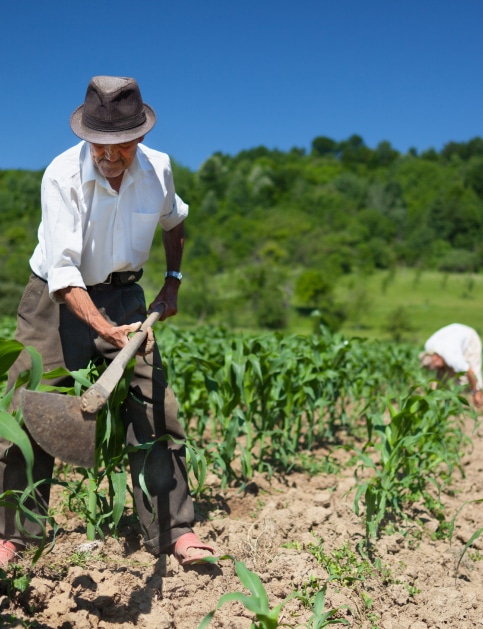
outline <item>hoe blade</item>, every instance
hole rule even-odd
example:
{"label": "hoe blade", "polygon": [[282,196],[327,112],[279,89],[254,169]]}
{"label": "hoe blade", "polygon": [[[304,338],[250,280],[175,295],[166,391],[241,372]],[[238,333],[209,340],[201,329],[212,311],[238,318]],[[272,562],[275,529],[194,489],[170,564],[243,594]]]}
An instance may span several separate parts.
{"label": "hoe blade", "polygon": [[80,397],[61,394],[40,392],[23,389],[20,394],[24,421],[31,436],[48,454],[70,464],[87,468],[93,467],[95,459],[96,414],[82,411],[80,407]]}

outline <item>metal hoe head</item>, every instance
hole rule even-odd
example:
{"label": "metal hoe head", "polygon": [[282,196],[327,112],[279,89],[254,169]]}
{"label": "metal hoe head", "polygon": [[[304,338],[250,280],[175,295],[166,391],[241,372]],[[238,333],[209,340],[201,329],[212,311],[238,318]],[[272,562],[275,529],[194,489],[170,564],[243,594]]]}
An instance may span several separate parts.
{"label": "metal hoe head", "polygon": [[97,413],[107,402],[109,397],[122,376],[124,371],[130,360],[134,357],[146,338],[149,330],[158,320],[163,312],[165,306],[161,305],[159,310],[153,311],[121,350],[99,378],[80,398],[62,394],[41,392],[24,389],[20,393],[24,419],[28,430],[35,441],[49,454],[71,464],[88,468],[94,466],[95,460],[96,421]]}
{"label": "metal hoe head", "polygon": [[35,441],[48,453],[70,464],[87,468],[93,467],[95,459],[96,413],[91,413],[81,410],[79,397],[53,393],[44,393],[23,389],[20,394],[24,420],[28,430]]}

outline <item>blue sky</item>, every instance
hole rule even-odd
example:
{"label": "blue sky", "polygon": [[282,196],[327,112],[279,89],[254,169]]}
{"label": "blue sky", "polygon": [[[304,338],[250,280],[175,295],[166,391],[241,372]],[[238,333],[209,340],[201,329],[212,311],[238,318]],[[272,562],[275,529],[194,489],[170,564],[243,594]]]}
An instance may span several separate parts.
{"label": "blue sky", "polygon": [[232,154],[262,145],[284,151],[297,147],[309,150],[313,139],[321,134],[340,142],[357,132],[372,149],[385,139],[400,151],[440,149],[449,141],[465,141],[483,134],[482,34],[483,4],[482,0],[247,0],[237,3],[215,0],[118,0],[86,0],[76,3],[65,0],[3,0],[0,49],[2,73],[0,99],[0,168],[43,169],[56,155],[78,141],[69,128],[69,115],[83,100],[90,77],[101,74],[133,76],[139,81],[144,100],[155,108],[159,122],[145,140],[148,145],[168,153],[177,161],[195,171],[215,151]]}

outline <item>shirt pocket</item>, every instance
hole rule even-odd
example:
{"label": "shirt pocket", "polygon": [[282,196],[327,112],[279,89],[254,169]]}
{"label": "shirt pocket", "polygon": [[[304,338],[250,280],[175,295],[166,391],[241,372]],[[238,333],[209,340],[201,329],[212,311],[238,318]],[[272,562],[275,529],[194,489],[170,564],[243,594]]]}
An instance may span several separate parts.
{"label": "shirt pocket", "polygon": [[147,254],[149,253],[157,226],[159,222],[159,213],[147,213],[135,212],[132,214],[131,225],[131,240],[132,246],[135,251]]}

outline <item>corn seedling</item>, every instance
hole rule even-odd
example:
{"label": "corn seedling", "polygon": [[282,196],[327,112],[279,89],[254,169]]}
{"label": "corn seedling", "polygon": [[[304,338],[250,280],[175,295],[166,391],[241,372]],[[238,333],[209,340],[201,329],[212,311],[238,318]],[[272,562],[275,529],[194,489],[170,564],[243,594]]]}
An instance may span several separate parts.
{"label": "corn seedling", "polygon": [[[463,558],[465,554],[475,541],[482,535],[483,531],[483,526],[474,532],[466,543],[459,557],[455,571],[455,579],[457,578],[458,572]],[[466,505],[475,503],[479,503],[483,502],[483,499],[477,499],[464,502],[457,511],[455,515],[452,519],[450,523],[449,535],[450,543],[452,543],[453,536],[456,519],[459,514]]]}
{"label": "corn seedling", "polygon": [[[377,537],[379,527],[388,514],[403,516],[403,507],[405,503],[422,497],[427,507],[434,510],[440,501],[434,502],[428,491],[428,486],[433,485],[439,493],[444,485],[448,483],[455,468],[462,472],[460,461],[462,447],[466,440],[455,416],[461,415],[465,407],[465,400],[450,391],[431,390],[425,396],[412,393],[400,401],[399,410],[388,404],[391,420],[387,425],[380,415],[368,421],[368,432],[370,439],[362,449],[354,448],[360,458],[363,470],[369,468],[375,473],[371,478],[359,482],[357,470],[354,506],[355,512],[359,514],[359,501],[364,494],[367,544]],[[371,458],[369,450],[377,452],[379,458]]]}
{"label": "corn seedling", "polygon": [[225,603],[232,601],[237,601],[243,604],[248,611],[254,614],[256,621],[252,622],[251,629],[275,629],[279,627],[290,626],[279,622],[279,617],[284,606],[289,600],[295,596],[295,593],[290,596],[277,606],[270,608],[268,596],[264,587],[258,575],[248,569],[244,563],[240,561],[234,561],[236,572],[241,582],[251,593],[251,595],[247,595],[241,592],[235,592],[224,594],[219,600],[216,608],[207,614],[199,625],[197,629],[204,629],[212,620],[217,610],[221,608]]}
{"label": "corn seedling", "polygon": [[[39,545],[37,552],[33,556],[32,563],[36,562],[45,548],[46,528],[47,524],[52,525],[54,544],[57,527],[48,514],[43,514],[38,501],[38,488],[47,481],[42,480],[34,484],[33,471],[34,457],[32,448],[29,438],[23,428],[23,421],[21,409],[9,413],[15,390],[13,386],[0,400],[0,436],[19,449],[25,461],[25,468],[27,480],[27,489],[23,491],[8,490],[0,495],[0,504],[15,511],[16,525],[20,531],[24,530],[23,521],[28,520],[34,521],[41,527],[42,533],[37,541]],[[42,361],[40,354],[32,347],[24,348],[29,354],[32,364],[30,371],[22,376],[22,383],[30,389],[35,390],[41,388],[41,380],[43,376]],[[24,347],[16,341],[0,340],[0,375],[4,376],[13,364]],[[57,372],[49,372],[48,377]],[[38,507],[36,511],[32,509]]]}
{"label": "corn seedling", "polygon": [[[304,607],[312,611],[312,615],[305,626],[309,629],[322,629],[328,626],[338,624],[349,625],[348,620],[335,617],[342,610],[338,609],[325,610],[325,601],[328,583],[321,585],[320,579],[311,576],[308,583],[303,584],[300,592],[295,592],[295,597],[300,600]],[[303,625],[295,625],[298,627]]]}
{"label": "corn seedling", "polygon": [[312,610],[314,615],[308,620],[307,629],[323,629],[328,626],[337,624],[349,626],[349,622],[345,619],[338,618],[334,617],[341,611],[338,609],[325,610],[325,600],[327,587],[326,583],[322,589],[318,592],[314,598]]}

